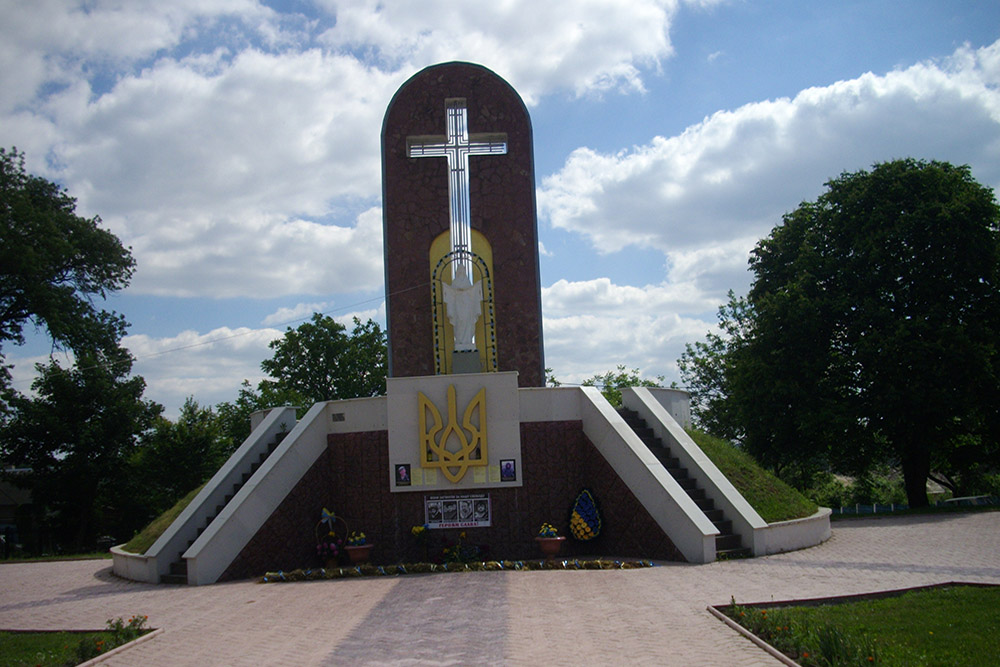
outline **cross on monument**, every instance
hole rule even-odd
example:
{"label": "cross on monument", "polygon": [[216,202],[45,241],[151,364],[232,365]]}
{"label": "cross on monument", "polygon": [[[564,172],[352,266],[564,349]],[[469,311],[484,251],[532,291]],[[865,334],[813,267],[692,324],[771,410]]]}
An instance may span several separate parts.
{"label": "cross on monument", "polygon": [[445,102],[447,113],[447,136],[407,136],[407,154],[409,158],[432,157],[446,157],[449,171],[449,207],[451,252],[458,252],[457,261],[452,264],[452,276],[456,277],[459,266],[465,266],[467,276],[472,276],[471,247],[471,229],[468,160],[470,155],[501,155],[507,153],[507,133],[478,133],[470,136],[468,132],[466,98],[447,98]]}

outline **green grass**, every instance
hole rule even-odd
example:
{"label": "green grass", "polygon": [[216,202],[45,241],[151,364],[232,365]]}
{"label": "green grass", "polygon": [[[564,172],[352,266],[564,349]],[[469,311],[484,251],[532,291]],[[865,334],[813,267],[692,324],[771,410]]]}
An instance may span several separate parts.
{"label": "green grass", "polygon": [[107,621],[107,630],[91,632],[0,632],[0,667],[29,665],[50,666],[76,665],[134,640],[149,632],[146,626],[147,616],[132,616],[126,621],[121,618]]}
{"label": "green grass", "polygon": [[731,607],[726,610],[734,619],[804,665],[872,664],[909,666],[940,665],[977,667],[995,662],[1000,628],[1000,587],[977,587],[956,585],[913,591],[894,597],[823,605],[756,609],[745,607]]}
{"label": "green grass", "polygon": [[44,667],[79,664],[76,658],[77,648],[81,641],[94,642],[101,640],[107,641],[109,632],[0,632],[0,667],[16,667],[40,665]]}
{"label": "green grass", "polygon": [[693,430],[688,432],[696,443],[766,522],[770,523],[810,516],[818,510],[818,506],[795,489],[760,466],[752,457],[736,448],[730,442]]}
{"label": "green grass", "polygon": [[189,493],[172,507],[155,519],[122,547],[125,551],[136,554],[144,554],[203,488],[204,484]]}

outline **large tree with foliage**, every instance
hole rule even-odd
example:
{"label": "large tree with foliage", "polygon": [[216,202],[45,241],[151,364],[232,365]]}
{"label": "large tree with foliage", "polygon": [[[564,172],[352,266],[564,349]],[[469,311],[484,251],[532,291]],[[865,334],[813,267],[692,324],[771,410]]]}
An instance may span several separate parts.
{"label": "large tree with foliage", "polygon": [[[124,333],[126,324],[122,318],[95,305],[95,299],[126,287],[136,263],[130,253],[112,233],[100,228],[100,217],[86,218],[75,215],[76,200],[54,183],[25,172],[23,152],[0,149],[0,363],[3,358],[3,345],[8,342],[23,343],[23,326],[31,324],[47,331],[56,346],[76,350],[113,348]],[[7,371],[0,366],[0,386],[8,379]]]}
{"label": "large tree with foliage", "polygon": [[45,508],[50,516],[49,527],[54,533],[56,542],[78,550],[92,547],[98,531],[109,531],[121,525],[121,515],[126,514],[128,461],[136,450],[139,436],[151,427],[162,407],[142,398],[146,382],[139,376],[130,377],[132,358],[126,350],[117,347],[113,349],[79,353],[75,365],[66,369],[55,361],[37,367],[39,375],[32,385],[36,398],[17,395],[12,398],[13,415],[0,434],[0,451],[6,463],[31,469],[26,475],[19,475],[17,479],[30,485],[34,503]]}
{"label": "large tree with foliage", "polygon": [[377,396],[386,392],[387,358],[386,335],[379,325],[371,319],[364,323],[355,317],[352,332],[332,318],[315,312],[310,320],[293,329],[289,327],[283,337],[271,342],[272,357],[263,361],[260,367],[273,378],[262,380],[254,390],[248,381],[243,382],[236,400],[217,405],[216,410],[225,432],[237,447],[249,434],[249,415],[255,411],[280,405],[295,405],[304,409],[319,401]]}
{"label": "large tree with foliage", "polygon": [[296,392],[310,403],[319,401],[374,396],[385,394],[387,347],[385,333],[377,323],[371,320],[363,323],[356,317],[352,333],[331,317],[315,312],[311,319],[293,330],[289,327],[283,337],[271,342],[273,356],[261,363],[261,368],[275,379],[264,383],[273,383],[277,388]]}
{"label": "large tree with foliage", "polygon": [[931,470],[947,469],[974,447],[977,458],[996,462],[1000,417],[1000,352],[996,336],[1000,328],[1000,213],[991,191],[975,181],[967,167],[906,159],[876,165],[871,172],[846,173],[828,183],[826,193],[790,213],[752,252],[750,267],[756,277],[745,301],[733,299],[722,311],[725,336],[710,337],[707,343],[690,346],[681,361],[682,373],[698,394],[705,419],[769,462],[805,466],[826,465],[856,471],[873,462],[889,460],[901,466],[910,505],[927,505],[926,481]]}
{"label": "large tree with foliage", "polygon": [[202,407],[190,396],[184,403],[176,421],[171,421],[161,416],[155,420],[152,429],[145,434],[130,463],[133,470],[134,496],[142,499],[148,519],[171,507],[175,502],[210,478],[221,466],[232,452],[232,441],[224,435],[223,425],[211,408]]}

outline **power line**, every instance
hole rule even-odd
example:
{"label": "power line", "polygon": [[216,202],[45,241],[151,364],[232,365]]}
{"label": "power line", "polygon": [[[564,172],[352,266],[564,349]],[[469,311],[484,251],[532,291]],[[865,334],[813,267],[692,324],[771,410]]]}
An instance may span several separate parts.
{"label": "power line", "polygon": [[[209,346],[221,342],[253,334],[260,329],[250,329],[246,331],[234,333],[209,340],[171,348],[139,357],[132,357],[135,363],[170,354],[200,347]],[[385,296],[373,297],[325,311],[320,312],[321,315],[330,316],[336,313],[349,312],[367,304],[384,300],[388,297],[399,295],[417,289],[424,288],[430,285],[430,280],[422,283],[395,291]],[[278,323],[273,326],[279,327],[305,321],[311,318],[312,314]],[[34,381],[34,377],[11,381],[11,385],[23,384]],[[90,370],[100,367],[105,364],[98,364],[78,369],[79,370]],[[110,369],[116,362],[111,362],[105,365]],[[53,355],[50,351],[49,359],[53,359]]]}

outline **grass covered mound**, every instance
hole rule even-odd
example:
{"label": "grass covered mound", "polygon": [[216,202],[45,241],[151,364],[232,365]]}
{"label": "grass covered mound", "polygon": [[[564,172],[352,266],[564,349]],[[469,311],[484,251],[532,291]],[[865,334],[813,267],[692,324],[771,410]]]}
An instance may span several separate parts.
{"label": "grass covered mound", "polygon": [[812,606],[775,606],[759,607],[732,605],[720,610],[745,628],[804,666],[863,664],[911,666],[925,665],[977,666],[995,663],[1000,620],[1000,587],[990,586],[946,585],[907,592],[889,597],[851,601],[838,601]]}
{"label": "grass covered mound", "polygon": [[129,553],[138,554],[144,554],[180,514],[202,489],[204,484],[193,490],[173,506],[155,519],[124,545],[123,549]]}
{"label": "grass covered mound", "polygon": [[792,487],[763,468],[748,454],[738,449],[729,442],[692,429],[689,434],[696,443],[765,521],[769,523],[806,517],[813,514],[818,510],[818,506]]}

